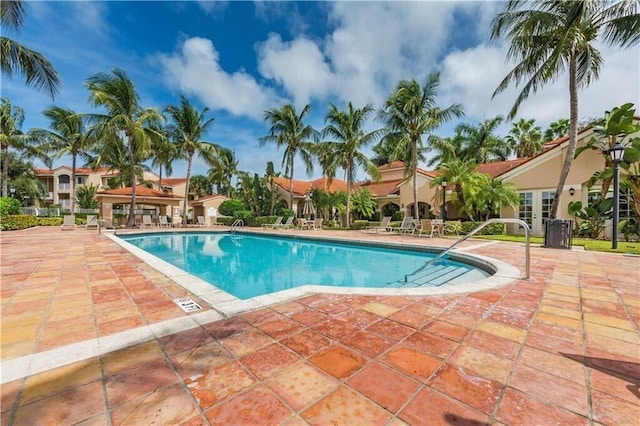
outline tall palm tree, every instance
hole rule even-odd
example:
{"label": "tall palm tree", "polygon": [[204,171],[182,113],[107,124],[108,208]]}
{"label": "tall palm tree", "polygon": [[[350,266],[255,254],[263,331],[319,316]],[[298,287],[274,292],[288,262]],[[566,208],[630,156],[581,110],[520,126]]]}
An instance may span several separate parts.
{"label": "tall palm tree", "polygon": [[470,211],[465,208],[470,204],[465,196],[465,189],[478,188],[482,186],[480,181],[484,176],[476,171],[477,164],[472,160],[467,160],[455,159],[440,164],[438,167],[438,177],[431,182],[431,187],[440,187],[444,179],[449,185],[453,187],[454,198],[453,196],[450,202],[454,203],[469,214],[474,214]]}
{"label": "tall palm tree", "polygon": [[238,174],[238,160],[236,159],[234,151],[220,146],[218,154],[208,173],[208,178],[217,188],[217,193],[229,196],[232,188],[231,182],[234,176]]}
{"label": "tall palm tree", "polygon": [[172,143],[169,137],[168,130],[160,127],[156,129],[157,134],[152,135],[151,144],[151,166],[159,168],[159,185],[162,186],[163,170],[167,176],[173,174],[173,162],[179,158],[179,153],[176,144]]}
{"label": "tall palm tree", "polygon": [[95,147],[97,143],[96,138],[88,131],[85,116],[70,109],[56,106],[52,106],[44,110],[43,114],[49,121],[49,130],[43,129],[33,129],[29,131],[29,135],[42,143],[42,147],[48,151],[53,153],[53,158],[59,158],[65,155],[71,156],[72,162],[72,171],[70,191],[72,195],[70,208],[73,213],[75,210],[76,188],[75,190],[77,161],[78,157],[82,158],[86,161],[90,161],[92,151]]}
{"label": "tall palm tree", "polygon": [[274,108],[265,112],[264,120],[271,124],[268,135],[264,136],[259,139],[261,145],[271,142],[275,143],[277,147],[285,146],[282,165],[285,169],[284,174],[290,180],[289,195],[289,208],[293,209],[293,188],[294,162],[296,155],[300,155],[306,168],[307,173],[313,172],[313,143],[317,138],[317,132],[309,125],[305,125],[303,120],[310,111],[310,106],[306,105],[299,114],[292,104],[287,104],[279,108]]}
{"label": "tall palm tree", "polygon": [[368,115],[374,111],[372,105],[368,104],[362,108],[354,108],[350,101],[345,110],[341,110],[333,104],[329,103],[329,110],[325,120],[328,124],[321,133],[323,138],[329,138],[329,141],[322,142],[318,145],[319,155],[327,160],[322,162],[329,184],[335,176],[336,168],[342,168],[345,173],[345,179],[347,184],[346,219],[346,226],[349,227],[350,217],[350,201],[353,184],[357,177],[357,170],[361,167],[376,180],[381,177],[375,164],[361,150],[374,141],[380,136],[381,130],[366,132],[363,128]]}
{"label": "tall palm tree", "polygon": [[212,125],[215,119],[214,117],[206,119],[206,115],[209,110],[206,106],[201,112],[194,106],[189,101],[185,96],[181,96],[179,106],[170,105],[165,110],[169,114],[171,121],[169,128],[170,135],[178,147],[178,152],[187,159],[186,190],[183,208],[183,223],[186,223],[188,211],[188,200],[190,180],[193,159],[196,154],[201,158],[209,165],[215,164],[215,158],[219,150],[218,146],[210,142],[203,141],[202,139]]}
{"label": "tall palm tree", "polygon": [[[50,62],[41,54],[28,48],[5,36],[0,36],[0,67],[3,73],[10,77],[16,72],[24,76],[27,85],[46,91],[52,98],[58,93],[61,83],[58,74]],[[1,27],[6,32],[19,33],[24,21],[24,6],[22,0],[1,0],[0,5]]]}
{"label": "tall palm tree", "polygon": [[439,73],[434,73],[427,76],[422,86],[415,80],[401,80],[385,103],[384,108],[379,114],[379,118],[385,123],[386,131],[385,138],[392,140],[396,147],[394,158],[403,158],[403,153],[410,152],[410,160],[406,165],[406,175],[412,175],[414,195],[414,205],[415,213],[414,218],[419,219],[417,177],[418,161],[424,149],[422,136],[429,134],[447,121],[463,115],[462,105],[455,104],[443,109],[436,105],[437,89],[439,85]]}
{"label": "tall palm tree", "polygon": [[92,128],[98,138],[105,141],[114,141],[118,136],[126,140],[127,151],[132,189],[132,198],[130,214],[127,220],[127,226],[134,226],[135,220],[136,196],[136,167],[142,159],[148,156],[152,138],[160,136],[156,130],[163,119],[162,115],[154,108],[144,108],[140,106],[139,98],[132,80],[120,69],[115,69],[108,73],[97,73],[87,79],[86,84],[90,92],[90,100],[94,106],[106,108],[106,114],[87,114],[88,119],[94,124]]}
{"label": "tall palm tree", "polygon": [[457,159],[460,159],[463,153],[463,136],[457,133],[452,137],[442,138],[435,135],[429,139],[429,146],[425,149],[429,152],[433,152],[427,164],[430,166],[439,165],[439,164]]}
{"label": "tall palm tree", "polygon": [[533,1],[508,0],[503,12],[497,15],[492,24],[491,37],[495,39],[506,35],[510,42],[507,58],[517,63],[502,81],[494,92],[494,96],[503,91],[514,81],[517,85],[526,81],[509,114],[509,118],[514,118],[521,103],[546,84],[554,81],[567,69],[569,74],[570,136],[568,146],[550,214],[551,220],[556,217],[563,188],[571,166],[577,142],[578,124],[578,90],[585,87],[598,78],[603,59],[594,45],[601,34],[603,44],[610,46],[630,47],[640,42],[640,0],[597,0],[555,1],[551,0]]}
{"label": "tall palm tree", "polygon": [[539,126],[535,126],[535,119],[526,120],[522,118],[518,121],[512,123],[512,128],[509,133],[505,138],[515,152],[517,157],[520,158],[531,157],[536,155],[542,151],[544,145],[541,130]]}
{"label": "tall palm tree", "polygon": [[503,139],[494,133],[505,118],[499,115],[491,119],[486,119],[477,125],[464,123],[457,126],[456,131],[456,135],[460,138],[463,145],[462,158],[475,161],[480,164],[489,162],[494,160],[505,161],[510,154],[510,149]]}
{"label": "tall palm tree", "polygon": [[8,194],[9,166],[9,151],[10,149],[23,154],[27,157],[37,158],[43,161],[47,166],[51,166],[51,160],[44,150],[28,135],[25,135],[21,130],[24,119],[24,110],[17,106],[12,105],[8,98],[2,98],[0,101],[0,148],[2,155],[3,170],[2,171],[2,196],[7,198]]}

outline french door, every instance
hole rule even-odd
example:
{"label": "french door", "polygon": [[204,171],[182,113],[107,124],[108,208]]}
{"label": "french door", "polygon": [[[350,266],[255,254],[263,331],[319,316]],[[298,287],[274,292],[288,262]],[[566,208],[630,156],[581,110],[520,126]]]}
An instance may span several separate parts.
{"label": "french door", "polygon": [[555,193],[555,191],[532,191],[530,192],[520,192],[520,200],[518,212],[518,218],[527,223],[531,229],[532,235],[543,235],[545,222],[549,217]]}

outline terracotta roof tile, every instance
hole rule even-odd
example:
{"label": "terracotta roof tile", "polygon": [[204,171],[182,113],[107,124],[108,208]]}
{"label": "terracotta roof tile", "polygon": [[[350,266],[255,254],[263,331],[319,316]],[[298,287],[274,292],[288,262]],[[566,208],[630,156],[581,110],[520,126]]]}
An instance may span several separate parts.
{"label": "terracotta roof tile", "polygon": [[[186,182],[186,178],[163,178],[162,181],[162,185],[170,186],[178,184],[185,183]],[[155,179],[154,183],[159,183],[160,181]]]}
{"label": "terracotta roof tile", "polygon": [[530,158],[522,158],[520,159],[503,161],[486,163],[478,165],[476,171],[482,173],[487,174],[490,178],[495,178],[509,171],[530,160]]}
{"label": "terracotta roof tile", "polygon": [[374,196],[379,197],[386,196],[394,194],[399,194],[399,190],[398,185],[404,180],[398,179],[400,180],[395,180],[376,182],[368,182],[360,183],[356,186],[354,188],[356,191],[361,188],[365,188],[369,189]]}
{"label": "terracotta roof tile", "polygon": [[388,170],[392,169],[403,168],[405,167],[405,163],[401,161],[396,160],[389,164],[385,164],[378,167],[379,170]]}
{"label": "terracotta roof tile", "polygon": [[[310,189],[320,189],[329,192],[333,192],[346,191],[346,182],[339,179],[333,179],[331,185],[328,186],[326,176],[312,181],[307,181],[293,180],[293,191],[294,195],[304,195],[308,193]],[[280,177],[275,179],[275,183],[286,191],[289,191],[290,179]]]}

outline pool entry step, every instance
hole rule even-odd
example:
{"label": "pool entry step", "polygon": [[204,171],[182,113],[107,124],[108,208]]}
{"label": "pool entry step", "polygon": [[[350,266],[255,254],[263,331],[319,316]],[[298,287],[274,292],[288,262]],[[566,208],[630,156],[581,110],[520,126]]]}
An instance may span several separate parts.
{"label": "pool entry step", "polygon": [[439,286],[450,282],[464,275],[469,272],[468,268],[447,264],[441,264],[435,263],[422,270],[419,274],[413,275],[409,281],[400,280],[392,282],[385,286],[389,288],[405,288],[418,287],[426,285],[433,286]]}

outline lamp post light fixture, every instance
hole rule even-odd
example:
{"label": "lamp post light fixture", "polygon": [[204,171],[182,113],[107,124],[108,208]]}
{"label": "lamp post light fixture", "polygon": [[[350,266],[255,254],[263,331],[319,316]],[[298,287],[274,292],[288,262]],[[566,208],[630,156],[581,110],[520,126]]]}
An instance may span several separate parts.
{"label": "lamp post light fixture", "polygon": [[11,185],[10,187],[9,185],[10,197],[13,198],[14,198],[16,190],[15,186]]}
{"label": "lamp post light fixture", "polygon": [[620,142],[617,142],[608,152],[614,165],[614,180],[613,209],[612,244],[612,249],[617,249],[618,241],[618,232],[617,232],[619,217],[619,165],[622,160],[625,148]]}
{"label": "lamp post light fixture", "polygon": [[23,205],[24,203],[23,207],[27,207],[28,205],[28,204],[30,197],[28,196],[24,196],[22,197],[23,199]]}
{"label": "lamp post light fixture", "polygon": [[447,183],[446,179],[443,178],[441,182],[442,194],[442,195],[441,216],[444,224],[444,221],[446,221],[446,211],[445,207],[446,199],[446,191]]}

